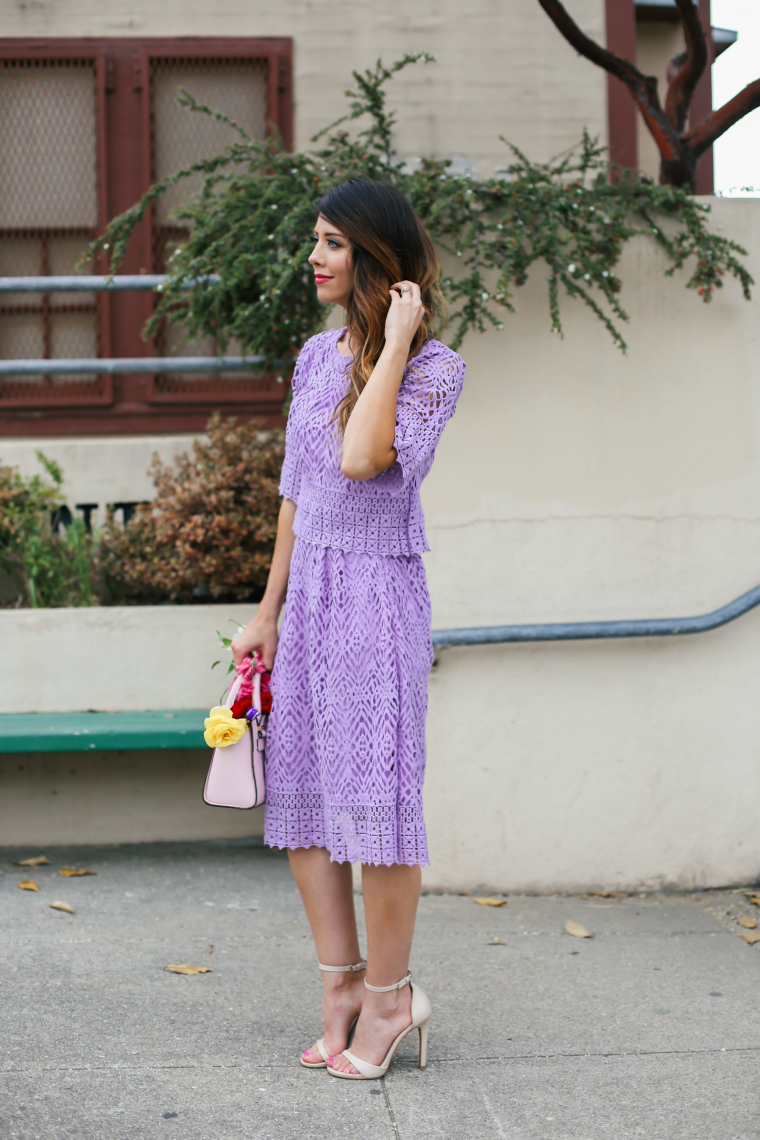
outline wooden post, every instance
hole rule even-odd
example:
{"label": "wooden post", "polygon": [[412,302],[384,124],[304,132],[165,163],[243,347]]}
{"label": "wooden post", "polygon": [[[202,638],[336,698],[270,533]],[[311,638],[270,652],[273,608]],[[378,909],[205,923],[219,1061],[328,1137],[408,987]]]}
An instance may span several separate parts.
{"label": "wooden post", "polygon": [[[712,94],[711,71],[715,56],[711,30],[711,0],[699,0],[699,17],[706,36],[708,51],[708,65],[695,90],[690,111],[690,120],[692,124],[700,121],[712,111]],[[696,177],[696,193],[701,194],[712,194],[714,190],[714,173],[713,150],[711,146],[702,156],[697,164]]]}
{"label": "wooden post", "polygon": [[[626,167],[638,169],[638,161],[636,107],[628,89],[622,81],[607,73],[609,151],[610,161]],[[606,46],[611,51],[635,64],[636,60],[636,25],[634,0],[605,0],[606,32]]]}

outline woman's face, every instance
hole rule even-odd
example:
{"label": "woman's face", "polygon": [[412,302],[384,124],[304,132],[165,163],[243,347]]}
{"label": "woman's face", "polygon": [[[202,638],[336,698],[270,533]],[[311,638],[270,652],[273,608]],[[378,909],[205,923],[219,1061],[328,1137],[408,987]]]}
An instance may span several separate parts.
{"label": "woman's face", "polygon": [[308,260],[314,271],[319,301],[326,304],[337,304],[346,307],[353,283],[353,269],[350,242],[340,232],[336,226],[320,215],[315,226],[314,238],[316,242],[315,247]]}

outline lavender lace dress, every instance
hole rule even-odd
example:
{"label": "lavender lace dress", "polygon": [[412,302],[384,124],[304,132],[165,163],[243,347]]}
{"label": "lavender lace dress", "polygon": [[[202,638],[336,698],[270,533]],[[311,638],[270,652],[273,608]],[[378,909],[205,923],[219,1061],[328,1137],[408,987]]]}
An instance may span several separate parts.
{"label": "lavender lace dress", "polygon": [[267,739],[266,843],[277,848],[325,847],[333,860],[381,864],[424,864],[429,861],[422,805],[428,675],[432,659],[430,604],[421,552],[428,549],[419,492],[444,426],[455,410],[466,368],[461,358],[438,341],[429,341],[406,368],[399,395],[395,438],[398,460],[383,474],[364,482],[352,482],[341,474],[339,441],[330,416],[348,388],[347,360],[336,347],[343,330],[331,330],[311,338],[302,349],[295,370],[280,493],[296,502],[295,540],[284,616],[272,680],[273,704]]}

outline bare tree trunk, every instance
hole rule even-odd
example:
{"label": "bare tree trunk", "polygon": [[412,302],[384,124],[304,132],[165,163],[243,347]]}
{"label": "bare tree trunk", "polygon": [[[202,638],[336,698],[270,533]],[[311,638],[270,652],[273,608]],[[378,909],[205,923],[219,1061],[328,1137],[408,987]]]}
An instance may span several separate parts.
{"label": "bare tree trunk", "polygon": [[717,111],[712,112],[690,129],[686,131],[689,109],[695,88],[708,63],[707,41],[693,0],[676,0],[683,24],[687,50],[671,62],[665,106],[661,105],[656,78],[644,76],[633,63],[602,47],[582,32],[559,0],[537,0],[563,36],[581,55],[621,80],[627,86],[657,145],[661,156],[660,183],[695,189],[697,161],[714,141],[744,116],[760,106],[760,80],[755,81]]}

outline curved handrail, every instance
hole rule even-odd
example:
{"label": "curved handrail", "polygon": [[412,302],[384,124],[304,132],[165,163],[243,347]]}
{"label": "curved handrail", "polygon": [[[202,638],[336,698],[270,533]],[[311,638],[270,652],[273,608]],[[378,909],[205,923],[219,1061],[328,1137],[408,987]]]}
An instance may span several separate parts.
{"label": "curved handrail", "polygon": [[714,611],[694,617],[613,621],[550,623],[464,628],[432,631],[433,647],[441,648],[499,643],[528,642],[684,635],[704,632],[725,625],[760,604],[760,585]]}

